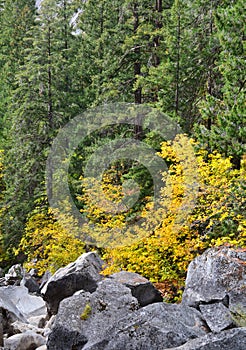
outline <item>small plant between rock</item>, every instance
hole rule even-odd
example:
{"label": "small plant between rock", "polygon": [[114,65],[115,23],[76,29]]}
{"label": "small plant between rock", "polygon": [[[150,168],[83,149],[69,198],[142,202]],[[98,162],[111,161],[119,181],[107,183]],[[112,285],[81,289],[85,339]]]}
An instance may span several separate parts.
{"label": "small plant between rock", "polygon": [[87,320],[89,317],[91,313],[92,309],[89,303],[87,303],[83,311],[80,316],[80,319],[83,320]]}
{"label": "small plant between rock", "polygon": [[246,312],[242,305],[239,304],[233,312],[231,312],[231,316],[233,320],[237,327],[246,327]]}

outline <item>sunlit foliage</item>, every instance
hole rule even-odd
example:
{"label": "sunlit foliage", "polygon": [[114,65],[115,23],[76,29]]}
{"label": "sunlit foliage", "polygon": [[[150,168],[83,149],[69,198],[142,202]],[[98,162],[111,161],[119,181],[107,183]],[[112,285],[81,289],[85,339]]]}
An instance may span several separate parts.
{"label": "sunlit foliage", "polygon": [[[160,154],[169,164],[168,174],[163,174],[166,178],[166,186],[163,190],[162,197],[162,206],[160,213],[162,217],[161,224],[152,232],[146,232],[146,237],[135,244],[108,250],[105,256],[111,265],[104,273],[109,273],[122,269],[138,272],[154,281],[170,280],[170,282],[178,280],[181,286],[185,276],[189,262],[199,253],[209,246],[225,244],[245,246],[246,228],[246,209],[246,193],[245,158],[242,162],[241,170],[234,170],[230,158],[224,158],[217,152],[210,154],[206,151],[197,151],[194,160],[189,153],[194,142],[183,135],[177,137],[174,142],[166,142],[162,144],[162,150]],[[190,157],[190,161],[185,161],[185,156]]]}
{"label": "sunlit foliage", "polygon": [[[25,266],[28,270],[33,267],[37,269],[40,275],[41,274],[48,270],[53,273],[59,268],[77,259],[85,250],[84,243],[78,238],[76,238],[76,224],[72,218],[64,214],[57,213],[53,210],[49,209],[48,212],[38,212],[33,214],[29,219],[26,226],[25,233],[15,254],[25,253],[27,259],[26,260]],[[59,214],[59,223],[54,217]]]}

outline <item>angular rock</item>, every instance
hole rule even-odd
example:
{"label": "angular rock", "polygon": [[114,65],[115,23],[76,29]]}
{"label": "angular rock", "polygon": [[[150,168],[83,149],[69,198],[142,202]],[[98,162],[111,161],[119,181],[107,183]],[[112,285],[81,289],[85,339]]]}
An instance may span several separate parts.
{"label": "angular rock", "polygon": [[27,287],[13,286],[0,287],[0,307],[10,312],[14,317],[14,318],[19,320],[23,322],[27,322],[27,318],[34,316],[43,315],[47,313],[46,305],[42,298],[28,294]]}
{"label": "angular rock", "polygon": [[65,267],[58,270],[48,281],[42,289],[41,292],[45,301],[47,302],[49,311],[52,315],[57,313],[60,301],[72,295],[79,290],[84,290],[89,292],[93,292],[96,290],[98,282],[103,279],[99,273],[102,269],[104,263],[95,252],[90,252],[82,255],[74,262],[70,264]]}
{"label": "angular rock", "polygon": [[229,301],[229,309],[231,312],[234,321],[236,325],[246,327],[246,286],[245,284],[241,286],[232,290],[228,293]]}
{"label": "angular rock", "polygon": [[199,338],[188,341],[187,343],[181,346],[173,348],[167,348],[169,349],[161,348],[164,350],[246,350],[246,328],[237,328],[223,331],[217,334],[211,333]]}
{"label": "angular rock", "polygon": [[106,279],[99,283],[96,291],[92,294],[82,291],[75,293],[73,296],[62,301],[51,332],[48,338],[47,347],[48,350],[70,350],[74,348],[82,349],[85,344],[90,343],[99,342],[104,336],[109,327],[113,325],[115,326],[120,318],[126,316],[138,307],[138,302],[132,295],[130,289],[110,279]]}
{"label": "angular rock", "polygon": [[30,293],[34,293],[39,291],[39,285],[35,279],[33,278],[28,274],[28,273],[24,275],[24,276],[20,282],[20,286],[23,286],[27,288]]}
{"label": "angular rock", "polygon": [[47,338],[51,332],[51,329],[55,321],[56,315],[52,315],[48,322],[46,324],[43,330],[43,336],[45,336]]}
{"label": "angular rock", "polygon": [[39,347],[35,350],[47,350],[47,346],[45,345],[43,345]]}
{"label": "angular rock", "polygon": [[27,332],[25,331],[33,331],[34,333],[41,334],[43,333],[43,329],[36,327],[28,323],[24,323],[19,321],[15,321],[15,322],[11,324],[10,329],[11,327],[11,335]]}
{"label": "angular rock", "polygon": [[33,350],[40,346],[45,345],[46,341],[44,337],[31,331],[26,331],[26,332],[19,334],[14,335],[8,338],[4,341],[4,348],[7,350]]}
{"label": "angular rock", "polygon": [[4,327],[4,321],[3,312],[1,311],[3,311],[0,307],[0,346],[1,346],[5,345],[3,343]]}
{"label": "angular rock", "polygon": [[39,291],[43,290],[42,289],[48,281],[52,276],[52,273],[49,271],[45,271],[45,272],[41,278],[40,282],[40,286]]}
{"label": "angular rock", "polygon": [[43,328],[45,327],[45,323],[47,320],[47,315],[42,315],[38,316],[35,316],[28,318],[28,323],[29,323],[34,326],[38,328]]}
{"label": "angular rock", "polygon": [[141,306],[145,306],[152,303],[159,302],[163,301],[161,294],[153,285],[149,280],[136,273],[122,271],[109,276],[109,277],[131,289],[132,295],[137,298],[138,301]]}
{"label": "angular rock", "polygon": [[11,299],[6,292],[6,289],[10,288],[8,287],[10,286],[6,287],[1,287],[0,290],[0,308],[3,310],[7,311],[9,320],[11,322],[15,322],[13,321],[19,320],[23,322],[27,322],[27,320],[23,313],[19,310]]}
{"label": "angular rock", "polygon": [[218,248],[213,248],[209,249],[200,256],[194,259],[190,264],[188,270],[185,290],[183,296],[182,303],[190,306],[197,307],[201,303],[207,303],[215,301],[222,301],[227,298],[229,292],[243,285],[246,278],[246,249],[238,249],[234,250],[227,247],[220,247]]}
{"label": "angular rock", "polygon": [[123,350],[127,349],[136,350],[158,350],[166,348],[169,348],[183,344],[189,340],[206,334],[206,333],[200,313],[196,309],[178,305],[172,305],[164,303],[155,303],[142,308],[125,318],[121,319],[115,327],[110,329],[102,341],[92,344],[88,343],[83,349],[88,350]]}
{"label": "angular rock", "polygon": [[96,350],[145,349],[158,350],[163,348],[163,344],[170,346],[176,346],[184,343],[189,339],[207,334],[203,322],[200,312],[190,307],[160,303],[152,304],[138,309],[138,302],[131,294],[130,289],[110,279],[106,279],[100,282],[96,291],[91,294],[84,292],[75,293],[75,295],[61,302],[52,331],[48,339],[47,350],[70,350],[74,347],[75,348],[86,350]]}
{"label": "angular rock", "polygon": [[8,271],[6,275],[5,273],[5,280],[8,285],[19,285],[21,280],[24,276],[26,272],[24,268],[19,264],[15,264],[17,265],[13,265]]}
{"label": "angular rock", "polygon": [[211,331],[217,333],[229,327],[232,327],[234,324],[229,310],[223,303],[219,302],[219,303],[200,305],[200,310],[205,320]]}

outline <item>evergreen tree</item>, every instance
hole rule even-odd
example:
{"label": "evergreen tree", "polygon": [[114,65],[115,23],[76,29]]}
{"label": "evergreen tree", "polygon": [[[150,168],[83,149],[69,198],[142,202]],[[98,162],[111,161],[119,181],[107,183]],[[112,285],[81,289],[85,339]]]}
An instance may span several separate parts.
{"label": "evergreen tree", "polygon": [[118,0],[109,1],[103,0],[98,1],[96,7],[94,1],[88,0],[82,4],[81,11],[78,22],[80,45],[80,53],[78,57],[80,64],[79,74],[83,83],[83,87],[88,106],[97,105],[103,102],[112,101],[118,101],[122,99],[128,99],[128,94],[124,86],[125,62],[122,61],[122,46],[124,39],[124,25],[126,14],[124,4]]}
{"label": "evergreen tree", "polygon": [[9,114],[8,112],[11,99],[11,93],[14,87],[15,75],[24,60],[25,54],[24,52],[26,47],[24,39],[28,31],[34,22],[35,8],[35,0],[23,0],[25,1],[16,0],[12,1],[8,0],[4,0],[0,2],[0,28],[1,32],[0,41],[0,79],[1,83],[0,92],[0,138],[1,136],[0,144],[2,147],[6,147],[6,134],[9,128]]}
{"label": "evergreen tree", "polygon": [[199,136],[201,143],[211,151],[216,149],[226,156],[232,156],[234,165],[238,168],[240,167],[240,160],[246,149],[246,129],[245,106],[245,71],[246,67],[245,60],[245,35],[244,26],[246,17],[243,5],[243,1],[225,1],[217,8],[215,21],[217,30],[216,35],[220,43],[220,53],[219,58],[216,63],[215,69],[221,76],[221,83],[219,86],[219,93],[215,94],[211,91],[207,92],[206,99],[201,106],[203,119],[203,124],[200,128]]}
{"label": "evergreen tree", "polygon": [[72,35],[71,20],[73,13],[72,4],[65,1],[58,2],[44,0],[41,4],[35,24],[28,33],[24,40],[26,44],[25,57],[23,64],[16,75],[16,87],[12,96],[11,115],[10,147],[6,155],[6,208],[3,223],[3,231],[7,245],[12,248],[17,246],[22,235],[28,214],[34,209],[38,201],[42,201],[46,206],[45,183],[44,175],[46,160],[50,144],[58,129],[72,117],[77,114],[80,108],[80,102],[78,98],[78,87],[75,68],[70,66],[76,47],[73,41],[77,39]]}
{"label": "evergreen tree", "polygon": [[161,36],[162,20],[162,14],[163,6],[162,1],[142,2],[144,1],[126,1],[128,12],[127,11],[126,29],[128,25],[128,29],[125,35],[124,44],[122,47],[124,53],[124,57],[128,68],[129,76],[126,75],[127,87],[133,94],[133,101],[138,104],[151,102],[156,100],[156,91],[155,86],[148,86],[146,89],[146,81],[148,78],[150,73],[151,67],[157,67],[160,63],[160,55],[162,35]]}
{"label": "evergreen tree", "polygon": [[82,71],[87,74],[84,78],[89,102],[93,105],[108,101],[122,101],[140,103],[148,102],[148,96],[143,95],[141,77],[147,74],[149,65],[155,65],[159,64],[158,60],[159,40],[159,30],[161,26],[162,1],[154,1],[150,3],[147,1],[133,1],[127,0],[122,2],[118,0],[110,1],[102,0],[98,2],[96,7],[94,2],[89,0],[83,4],[82,11],[80,18],[81,55],[80,59]]}
{"label": "evergreen tree", "polygon": [[161,36],[160,64],[156,67],[152,66],[149,71],[149,75],[145,78],[145,89],[149,90],[154,86],[157,92],[157,98],[154,105],[175,118],[186,132],[191,133],[195,122],[199,119],[198,103],[203,96],[207,88],[207,81],[211,87],[214,79],[212,65],[217,56],[217,43],[213,35],[213,19],[212,14],[217,5],[215,3],[211,8],[211,3],[201,0],[197,0],[192,2],[185,0],[175,0],[171,8],[163,10]]}

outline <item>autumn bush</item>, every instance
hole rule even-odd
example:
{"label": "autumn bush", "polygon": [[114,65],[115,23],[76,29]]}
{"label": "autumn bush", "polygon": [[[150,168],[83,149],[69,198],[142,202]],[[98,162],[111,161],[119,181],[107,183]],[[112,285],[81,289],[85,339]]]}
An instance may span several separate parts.
{"label": "autumn bush", "polygon": [[[0,150],[0,201],[2,201],[4,196],[5,187],[3,171],[3,163],[4,151],[2,150]],[[0,262],[7,260],[7,252],[5,251],[4,244],[3,236],[1,230],[1,222],[0,225]],[[4,208],[0,207],[0,218],[3,214]]]}
{"label": "autumn bush", "polygon": [[[53,273],[59,268],[77,259],[85,250],[85,245],[80,239],[76,237],[76,226],[75,219],[69,215],[56,213],[56,211],[49,208],[50,209],[38,210],[32,215],[30,217],[26,225],[25,233],[16,252],[16,255],[22,253],[26,255],[26,261],[24,265],[28,270],[33,267],[37,269],[39,274],[42,275],[47,270]],[[55,219],[59,214],[59,220]]]}
{"label": "autumn bush", "polygon": [[153,232],[147,230],[144,238],[131,245],[118,247],[107,250],[104,257],[109,263],[109,267],[105,270],[106,274],[123,269],[140,273],[154,282],[161,281],[178,282],[179,286],[183,285],[188,265],[195,256],[211,246],[225,244],[225,243],[236,246],[245,246],[246,230],[246,184],[245,159],[242,160],[241,170],[234,170],[230,158],[225,158],[217,152],[210,154],[204,150],[196,150],[195,142],[184,135],[180,135],[172,142],[163,142],[160,155],[169,165],[168,172],[163,174],[166,184],[162,191],[162,198],[161,209],[156,214],[156,219],[160,222]]}
{"label": "autumn bush", "polygon": [[[83,227],[83,233],[93,241],[100,248],[108,265],[103,274],[107,275],[122,269],[139,273],[154,282],[164,282],[174,286],[176,291],[183,286],[188,265],[194,257],[203,252],[206,248],[217,245],[228,244],[234,246],[245,246],[246,230],[246,158],[242,158],[240,170],[234,169],[230,158],[225,158],[217,152],[210,153],[204,150],[199,149],[194,140],[190,139],[185,135],[178,135],[173,141],[163,142],[159,154],[166,162],[168,170],[163,173],[164,186],[161,191],[161,198],[158,208],[151,213],[154,204],[149,196],[142,196],[141,205],[128,209],[123,207],[124,191],[123,187],[124,175],[113,166],[104,174],[101,183],[92,178],[81,178],[83,189],[78,199],[82,204],[81,214],[88,220]],[[85,245],[76,235],[74,219],[68,215],[60,214],[59,221],[55,219],[57,213],[50,209],[45,212],[35,212],[28,220],[25,233],[18,250],[24,252],[27,257],[26,267],[36,266],[42,274],[47,268],[53,272],[58,268],[76,259],[84,251]],[[132,236],[132,229],[134,222],[136,230]],[[143,219],[141,225],[137,225],[139,219]],[[122,241],[122,232],[125,233]]]}

